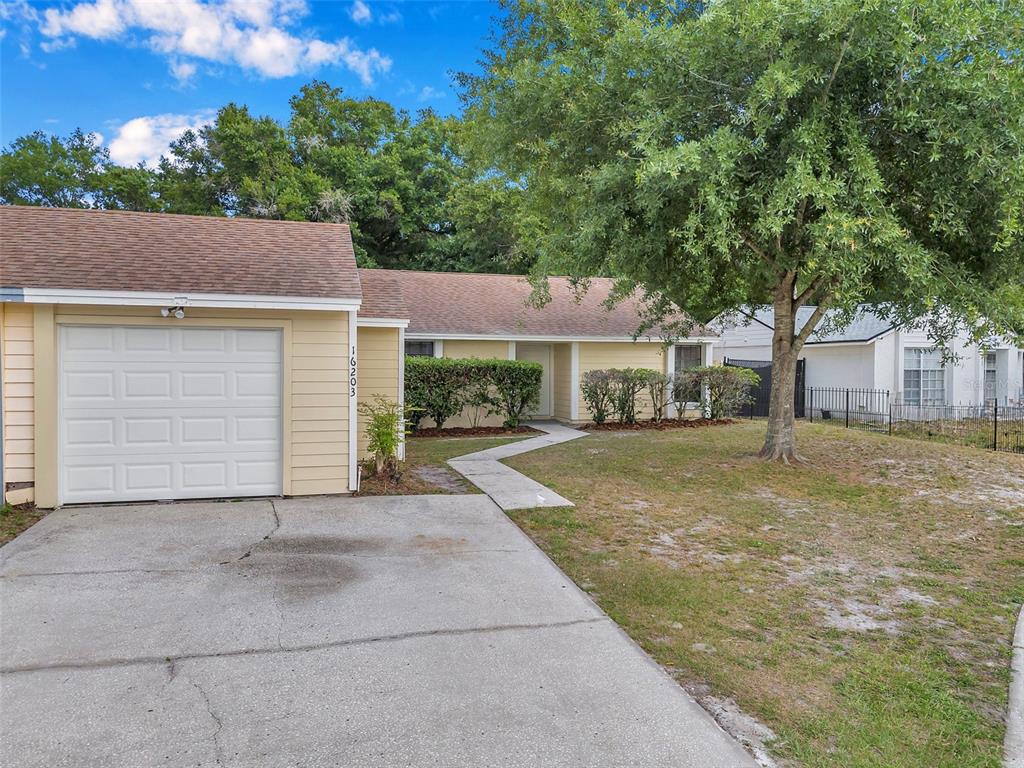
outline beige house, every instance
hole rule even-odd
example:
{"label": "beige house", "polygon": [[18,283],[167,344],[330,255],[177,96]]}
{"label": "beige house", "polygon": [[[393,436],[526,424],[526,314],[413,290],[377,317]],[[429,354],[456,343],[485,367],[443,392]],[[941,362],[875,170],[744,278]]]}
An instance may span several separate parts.
{"label": "beige house", "polygon": [[405,354],[531,360],[544,366],[541,401],[533,416],[581,422],[590,418],[580,395],[580,377],[588,370],[613,367],[645,367],[665,371],[711,361],[713,337],[699,335],[668,346],[658,337],[632,338],[641,321],[640,304],[630,299],[606,309],[612,281],[596,279],[583,297],[576,297],[565,278],[551,279],[551,301],[542,310],[527,306],[530,287],[520,276],[357,270],[347,225],[50,208],[0,207],[0,488],[9,503],[33,501],[39,506],[200,498],[348,493],[358,488],[358,460],[366,454],[365,424],[357,405],[378,394],[402,402]]}
{"label": "beige house", "polygon": [[[363,298],[347,226],[100,211],[3,207],[0,211],[0,373],[2,384],[3,486],[8,502],[34,501],[43,508],[68,503],[272,495],[342,494],[356,488],[358,349],[364,343],[372,378],[378,358],[397,355],[400,325],[382,317],[359,317]],[[396,359],[386,369],[395,378]]]}
{"label": "beige house", "polygon": [[[677,369],[710,363],[715,336],[698,329],[693,336],[670,343],[655,335],[632,338],[643,322],[641,302],[634,296],[607,307],[613,284],[612,279],[593,278],[585,294],[575,291],[567,278],[549,278],[550,301],[539,309],[527,304],[532,288],[523,277],[510,275],[438,273],[396,270],[387,272],[398,282],[408,311],[409,323],[404,332],[405,354],[453,358],[508,359],[528,360],[540,363],[544,370],[539,406],[532,416],[575,422],[589,421],[591,416],[580,394],[580,378],[589,370],[612,368],[648,368],[671,374]],[[465,413],[445,426],[466,426],[469,416]],[[649,403],[639,415],[651,416]],[[501,423],[499,417],[491,417],[487,424]]]}

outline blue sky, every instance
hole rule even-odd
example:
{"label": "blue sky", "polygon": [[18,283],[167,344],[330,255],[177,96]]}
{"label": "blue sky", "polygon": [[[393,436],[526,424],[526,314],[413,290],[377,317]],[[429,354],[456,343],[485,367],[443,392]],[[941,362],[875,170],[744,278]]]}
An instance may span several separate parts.
{"label": "blue sky", "polygon": [[411,111],[429,106],[446,115],[460,108],[450,72],[475,69],[498,8],[485,0],[403,2],[362,0],[73,0],[55,3],[0,0],[0,141],[5,146],[18,136],[38,129],[63,135],[77,127],[100,134],[117,163],[153,162],[168,142],[190,126],[198,125],[229,100],[246,104],[256,113],[286,119],[288,98],[304,83],[319,77],[355,97],[374,96]]}

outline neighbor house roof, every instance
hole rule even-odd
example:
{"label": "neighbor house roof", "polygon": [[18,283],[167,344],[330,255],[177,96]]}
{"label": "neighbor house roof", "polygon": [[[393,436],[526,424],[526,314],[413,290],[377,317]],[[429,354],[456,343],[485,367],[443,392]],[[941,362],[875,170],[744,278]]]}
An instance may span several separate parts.
{"label": "neighbor house roof", "polygon": [[358,269],[362,290],[363,302],[359,310],[359,318],[388,319],[409,319],[409,312],[403,296],[400,283],[393,272],[379,269]]}
{"label": "neighbor house roof", "polygon": [[[387,272],[397,278],[408,309],[409,324],[407,333],[417,335],[564,338],[631,338],[643,324],[640,299],[634,296],[623,300],[610,309],[603,305],[611,293],[614,281],[607,278],[593,278],[587,291],[578,297],[566,277],[549,277],[551,301],[539,309],[527,304],[533,289],[525,277],[515,275],[427,272],[394,270]],[[707,333],[702,329],[695,329],[690,335]]]}
{"label": "neighbor house roof", "polygon": [[[810,344],[839,343],[861,343],[870,341],[893,329],[894,325],[890,320],[884,319],[866,307],[861,307],[851,322],[841,330],[825,331],[818,330],[812,333],[806,343]],[[774,331],[774,313],[772,308],[764,307],[746,313],[755,321]],[[798,333],[805,325],[816,308],[812,306],[804,306],[797,310],[795,326]],[[829,327],[830,321],[834,321],[838,315],[835,311],[830,310],[825,312],[822,323],[825,328]]]}
{"label": "neighbor house roof", "polygon": [[359,301],[361,292],[348,225],[117,211],[0,206],[0,287],[7,289],[32,289],[53,291],[130,292],[267,296]]}

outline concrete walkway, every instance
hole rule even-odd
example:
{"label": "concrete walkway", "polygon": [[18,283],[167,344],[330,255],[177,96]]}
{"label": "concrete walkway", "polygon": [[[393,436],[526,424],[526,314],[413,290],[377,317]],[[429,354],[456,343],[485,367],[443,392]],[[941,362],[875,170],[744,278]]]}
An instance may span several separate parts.
{"label": "concrete walkway", "polygon": [[486,494],[504,511],[545,507],[573,507],[573,503],[553,491],[500,462],[500,460],[549,446],[585,437],[588,433],[554,422],[530,422],[528,425],[546,433],[540,436],[480,451],[451,459],[447,463]]}

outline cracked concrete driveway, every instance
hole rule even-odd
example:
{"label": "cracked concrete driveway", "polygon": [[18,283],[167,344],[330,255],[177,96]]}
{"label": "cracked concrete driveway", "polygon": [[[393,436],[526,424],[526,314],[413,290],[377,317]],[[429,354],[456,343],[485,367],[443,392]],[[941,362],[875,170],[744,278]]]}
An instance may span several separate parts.
{"label": "cracked concrete driveway", "polygon": [[273,766],[613,766],[739,768],[754,762],[604,615],[483,495],[360,499],[327,498],[72,509],[55,512],[0,551],[2,614],[0,697],[3,764],[20,766]]}

